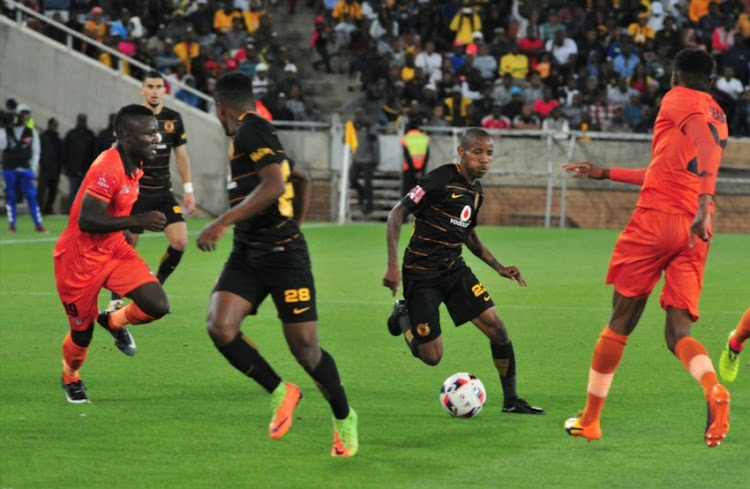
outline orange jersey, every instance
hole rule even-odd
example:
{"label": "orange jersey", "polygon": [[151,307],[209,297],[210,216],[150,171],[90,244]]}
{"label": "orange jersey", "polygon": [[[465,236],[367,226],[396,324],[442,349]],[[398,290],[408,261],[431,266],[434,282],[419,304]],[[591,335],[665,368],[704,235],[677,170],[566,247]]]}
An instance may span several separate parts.
{"label": "orange jersey", "polygon": [[[651,163],[647,169],[637,207],[659,210],[666,213],[696,215],[699,193],[705,193],[706,188],[713,189],[723,148],[728,138],[728,129],[724,112],[708,93],[679,86],[673,88],[664,96],[659,113],[654,124]],[[709,138],[717,145],[718,151],[713,152],[712,161],[698,161],[698,146],[685,133],[685,125],[694,120],[701,122],[700,127],[710,132]]]}
{"label": "orange jersey", "polygon": [[78,222],[84,193],[108,203],[106,213],[113,216],[122,217],[130,215],[133,206],[139,194],[138,182],[142,174],[140,167],[133,176],[125,173],[123,161],[117,148],[111,148],[101,153],[91,166],[84,179],[70,211],[68,225],[56,243],[53,253],[54,258],[64,256],[68,266],[74,269],[92,271],[109,260],[121,247],[130,248],[121,231],[106,233],[90,233],[81,231]]}

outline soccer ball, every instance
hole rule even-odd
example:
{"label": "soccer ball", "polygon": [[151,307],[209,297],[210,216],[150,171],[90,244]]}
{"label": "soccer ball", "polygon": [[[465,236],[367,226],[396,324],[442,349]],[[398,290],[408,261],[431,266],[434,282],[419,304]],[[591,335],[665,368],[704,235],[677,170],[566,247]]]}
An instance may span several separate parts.
{"label": "soccer ball", "polygon": [[475,376],[468,373],[463,372],[452,375],[443,382],[440,392],[440,402],[443,407],[451,416],[455,417],[468,418],[476,415],[481,411],[486,400],[486,391],[482,382]]}

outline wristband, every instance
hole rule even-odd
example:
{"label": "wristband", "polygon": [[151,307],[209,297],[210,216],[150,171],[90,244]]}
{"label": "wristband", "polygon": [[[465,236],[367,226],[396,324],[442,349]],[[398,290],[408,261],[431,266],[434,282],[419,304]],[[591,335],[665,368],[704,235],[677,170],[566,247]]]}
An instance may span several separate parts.
{"label": "wristband", "polygon": [[187,182],[183,184],[183,188],[185,193],[194,193],[194,189],[192,184],[191,182]]}

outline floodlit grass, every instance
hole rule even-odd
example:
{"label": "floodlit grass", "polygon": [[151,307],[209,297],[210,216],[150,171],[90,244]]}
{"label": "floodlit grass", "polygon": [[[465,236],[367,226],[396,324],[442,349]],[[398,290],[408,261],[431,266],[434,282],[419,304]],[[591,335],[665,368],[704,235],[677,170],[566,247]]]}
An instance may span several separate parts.
{"label": "floodlit grass", "polygon": [[[200,253],[192,242],[205,221],[190,220],[191,245],[166,287],[173,313],[157,323],[131,328],[139,347],[136,357],[127,357],[114,348],[110,337],[98,327],[82,372],[92,404],[68,405],[59,384],[62,339],[68,327],[55,289],[50,250],[66,221],[45,219],[50,235],[36,235],[23,215],[18,234],[0,228],[0,380],[3,387],[0,412],[0,488],[353,488],[547,488],[746,487],[750,472],[750,369],[745,361],[732,391],[731,433],[723,444],[713,450],[702,445],[706,406],[699,387],[664,346],[662,312],[654,295],[629,343],[602,416],[604,437],[594,444],[566,437],[562,422],[583,407],[590,357],[596,338],[609,317],[611,290],[603,282],[615,231],[480,227],[480,236],[503,264],[518,265],[530,286],[526,289],[498,276],[471,255],[466,258],[493,297],[513,339],[517,354],[519,394],[549,412],[538,417],[501,414],[501,391],[487,341],[470,323],[457,330],[443,314],[445,354],[440,366],[428,367],[412,357],[401,339],[389,336],[384,325],[394,299],[381,284],[385,263],[385,225],[306,225],[305,232],[311,249],[319,299],[320,343],[334,355],[350,399],[360,416],[360,453],[352,459],[330,458],[332,431],[329,407],[286,348],[272,302],[264,303],[258,316],[247,318],[243,328],[282,377],[299,384],[305,393],[291,431],[280,442],[268,439],[269,399],[264,390],[235,371],[215,349],[203,328],[209,293],[232,244],[227,235],[213,254]],[[750,302],[747,285],[750,237],[742,235],[716,235],[706,274],[701,319],[692,330],[716,362],[727,335]],[[488,391],[488,403],[478,418],[451,419],[438,404],[441,381],[456,371],[469,371],[482,379]],[[163,235],[150,233],[138,244],[142,256],[155,267],[167,243]]]}

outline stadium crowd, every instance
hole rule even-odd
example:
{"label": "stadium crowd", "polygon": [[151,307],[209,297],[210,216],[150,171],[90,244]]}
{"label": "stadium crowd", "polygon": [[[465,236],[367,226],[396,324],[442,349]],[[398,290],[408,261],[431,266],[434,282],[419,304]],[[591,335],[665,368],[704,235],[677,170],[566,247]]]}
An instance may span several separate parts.
{"label": "stadium crowd", "polygon": [[[310,30],[311,68],[347,74],[359,82],[348,87],[361,92],[354,105],[379,108],[374,117],[383,126],[406,117],[430,126],[466,126],[533,129],[545,127],[649,133],[665,92],[669,89],[673,56],[684,47],[702,47],[712,54],[717,63],[713,95],[728,115],[732,136],[750,136],[750,0],[587,0],[567,3],[560,0],[493,1],[489,0],[307,0],[305,7],[316,13]],[[296,1],[289,0],[282,6],[271,0],[204,0],[126,1],[26,0],[26,4],[166,74],[168,80],[178,80],[210,96],[217,75],[236,68],[253,76],[255,92],[274,120],[320,121],[324,117],[305,93],[298,68],[303,59],[293,60],[283,42],[278,17],[297,13]],[[75,47],[110,66],[140,78],[139,68],[117,65],[117,59],[81,41]],[[174,94],[185,102],[210,111],[210,105],[187,90]],[[63,38],[54,28],[40,27],[50,37]],[[305,76],[317,76],[305,68]]]}

